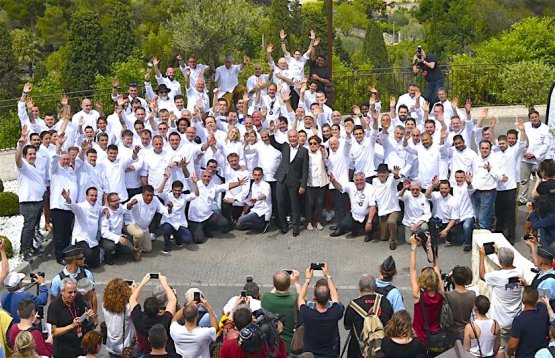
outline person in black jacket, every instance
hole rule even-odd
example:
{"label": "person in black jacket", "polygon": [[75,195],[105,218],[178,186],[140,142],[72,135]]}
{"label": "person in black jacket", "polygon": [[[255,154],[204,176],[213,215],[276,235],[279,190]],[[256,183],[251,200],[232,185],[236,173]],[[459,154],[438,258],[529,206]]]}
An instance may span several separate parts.
{"label": "person in black jacket", "polygon": [[269,137],[271,145],[282,153],[281,161],[275,174],[277,181],[277,186],[276,191],[278,203],[278,210],[280,219],[281,233],[285,234],[288,230],[286,218],[288,209],[287,205],[288,199],[291,205],[293,229],[293,236],[297,236],[300,231],[299,218],[300,220],[300,210],[299,195],[303,195],[306,189],[308,172],[308,150],[299,144],[298,136],[298,132],[292,129],[288,131],[288,143],[281,144],[276,141],[273,134]]}

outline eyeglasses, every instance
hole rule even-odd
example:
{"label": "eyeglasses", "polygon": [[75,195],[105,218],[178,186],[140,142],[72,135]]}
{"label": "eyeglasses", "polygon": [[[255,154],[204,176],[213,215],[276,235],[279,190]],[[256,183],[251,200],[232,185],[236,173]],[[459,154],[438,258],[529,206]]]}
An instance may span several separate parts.
{"label": "eyeglasses", "polygon": [[159,93],[163,94],[167,94],[169,92],[167,91],[159,91]]}
{"label": "eyeglasses", "polygon": [[308,144],[313,145],[318,145],[318,142],[311,142]]}

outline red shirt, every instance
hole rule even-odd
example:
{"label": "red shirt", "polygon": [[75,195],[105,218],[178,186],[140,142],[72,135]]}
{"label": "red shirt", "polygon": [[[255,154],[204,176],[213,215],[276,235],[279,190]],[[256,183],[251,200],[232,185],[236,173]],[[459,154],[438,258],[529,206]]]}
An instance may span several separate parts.
{"label": "red shirt", "polygon": [[[424,303],[427,312],[429,328],[431,334],[440,332],[441,328],[440,322],[441,312],[441,306],[443,299],[441,295],[437,292],[433,297],[424,291],[421,295],[420,298]],[[424,319],[422,313],[420,301],[414,304],[414,310],[413,327],[417,336],[425,346],[426,343],[426,334],[424,326]]]}
{"label": "red shirt", "polygon": [[[52,344],[45,342],[41,332],[37,329],[32,329],[30,332],[34,338],[35,344],[35,350],[38,355],[42,356],[51,357],[52,355]],[[14,343],[17,336],[21,331],[16,323],[10,329],[8,334],[9,340],[13,349],[13,343]]]}
{"label": "red shirt", "polygon": [[[226,340],[223,344],[220,353],[220,358],[266,358],[267,356],[265,346],[258,352],[248,354],[244,353],[238,344],[236,340]],[[287,358],[287,354],[283,340],[279,337],[279,351],[276,358]]]}

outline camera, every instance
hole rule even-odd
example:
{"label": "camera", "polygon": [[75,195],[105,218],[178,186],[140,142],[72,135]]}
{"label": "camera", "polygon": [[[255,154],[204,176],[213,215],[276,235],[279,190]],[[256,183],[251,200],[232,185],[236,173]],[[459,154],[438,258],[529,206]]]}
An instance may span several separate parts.
{"label": "camera", "polygon": [[418,60],[421,61],[423,56],[422,55],[422,47],[420,46],[418,46],[416,51],[416,55]]}
{"label": "camera", "polygon": [[277,326],[282,317],[264,309],[260,309],[253,312],[254,322],[245,327],[239,332],[238,343],[242,350],[247,353],[251,353],[258,352],[263,346],[267,346],[273,348],[268,351],[277,353],[279,349],[279,335],[277,331]]}
{"label": "camera", "polygon": [[441,276],[442,279],[444,283],[444,290],[446,291],[450,291],[454,289],[455,285],[453,280],[452,279],[451,275],[446,273],[442,273]]}
{"label": "camera", "polygon": [[425,246],[427,242],[428,238],[428,236],[425,231],[421,230],[419,230],[415,233],[417,241],[418,241],[423,245],[421,246]]}
{"label": "camera", "polygon": [[45,272],[40,272],[40,271],[36,273],[30,273],[30,277],[32,280],[36,280],[37,278],[37,276],[39,276],[43,278],[45,278]]}
{"label": "camera", "polygon": [[324,264],[322,263],[311,263],[311,270],[322,270],[324,266]]}

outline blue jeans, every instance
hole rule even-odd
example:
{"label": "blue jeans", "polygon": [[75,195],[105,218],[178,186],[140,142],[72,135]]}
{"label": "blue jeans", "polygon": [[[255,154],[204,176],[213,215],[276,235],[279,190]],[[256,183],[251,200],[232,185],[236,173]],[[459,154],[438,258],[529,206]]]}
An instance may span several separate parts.
{"label": "blue jeans", "polygon": [[425,98],[433,104],[439,101],[438,94],[437,96],[438,90],[439,88],[444,87],[444,78],[442,78],[435,81],[426,81],[425,88]]}
{"label": "blue jeans", "polygon": [[170,223],[165,223],[160,226],[163,232],[164,242],[164,251],[170,251],[172,247],[171,240],[171,235],[173,235],[177,244],[186,243],[184,244],[189,244],[193,243],[193,238],[191,233],[186,227],[180,226],[176,231]]}
{"label": "blue jeans", "polygon": [[237,229],[242,230],[247,230],[251,229],[258,230],[262,230],[265,225],[265,216],[260,216],[252,211],[247,214],[240,216],[237,223]]}
{"label": "blue jeans", "polygon": [[477,220],[479,225],[479,229],[485,229],[490,230],[492,227],[492,220],[494,205],[496,198],[497,191],[495,189],[491,190],[487,190],[483,191],[477,189],[474,194],[474,200]]}
{"label": "blue jeans", "polygon": [[33,248],[33,241],[35,233],[35,227],[40,218],[44,205],[44,201],[39,201],[35,202],[23,202],[19,203],[20,212],[24,219],[23,227],[21,232],[20,245],[20,253],[25,253],[29,251]]}
{"label": "blue jeans", "polygon": [[457,233],[458,237],[457,241],[461,243],[466,247],[470,247],[472,244],[472,234],[474,227],[474,218],[473,217],[465,219],[457,224],[458,228]]}

